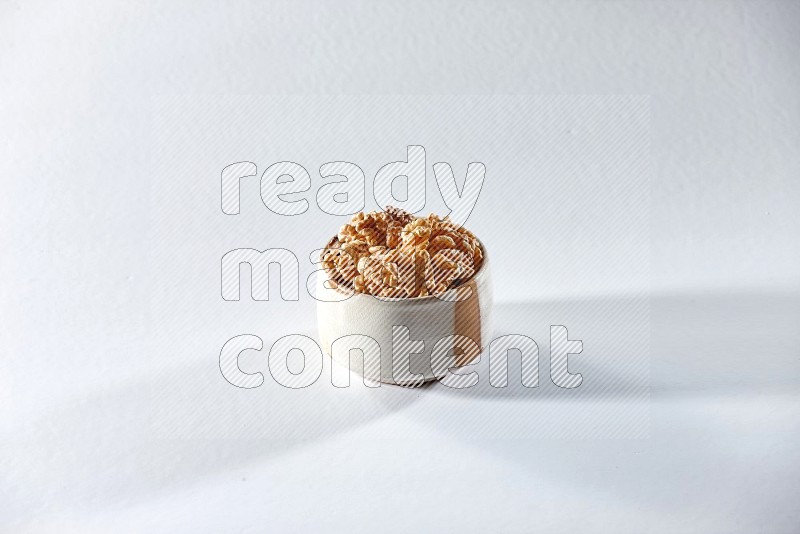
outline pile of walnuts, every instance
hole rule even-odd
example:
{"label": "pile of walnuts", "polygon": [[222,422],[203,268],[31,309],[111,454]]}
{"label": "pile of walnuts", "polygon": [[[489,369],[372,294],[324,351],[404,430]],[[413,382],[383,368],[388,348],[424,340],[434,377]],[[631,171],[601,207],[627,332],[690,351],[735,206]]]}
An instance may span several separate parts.
{"label": "pile of walnuts", "polygon": [[323,251],[321,259],[333,286],[345,286],[357,292],[384,297],[412,298],[439,294],[461,284],[473,276],[483,263],[483,251],[478,241],[471,232],[454,224],[446,216],[443,220],[434,214],[421,219],[399,208],[387,207],[385,212],[357,213],[349,223],[344,225]]}

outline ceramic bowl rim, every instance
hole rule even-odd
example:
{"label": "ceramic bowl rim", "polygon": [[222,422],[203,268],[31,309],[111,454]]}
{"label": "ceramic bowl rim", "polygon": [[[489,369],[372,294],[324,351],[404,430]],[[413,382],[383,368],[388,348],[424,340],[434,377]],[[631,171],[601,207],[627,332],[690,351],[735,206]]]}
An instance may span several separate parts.
{"label": "ceramic bowl rim", "polygon": [[[354,292],[347,300],[351,298],[357,298],[370,297],[377,301],[392,303],[422,303],[431,299],[435,299],[442,302],[440,295],[441,295],[458,288],[453,288],[439,295],[429,295],[422,297],[382,297],[365,293]],[[480,239],[476,238],[483,252],[483,260],[480,268],[464,283],[459,287],[463,287],[470,282],[475,281],[483,274],[487,271],[488,258],[489,256],[485,245]],[[329,241],[325,248],[320,252],[320,256],[333,243],[337,236],[333,236]],[[325,289],[332,289],[342,295],[348,295],[338,287]],[[330,280],[327,270],[323,268],[322,271],[326,280]]]}

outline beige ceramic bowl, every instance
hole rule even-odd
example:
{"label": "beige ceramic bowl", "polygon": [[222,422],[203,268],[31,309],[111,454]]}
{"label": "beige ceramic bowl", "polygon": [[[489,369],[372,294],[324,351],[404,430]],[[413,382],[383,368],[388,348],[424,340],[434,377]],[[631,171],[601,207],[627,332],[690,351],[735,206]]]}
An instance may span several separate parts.
{"label": "beige ceramic bowl", "polygon": [[408,385],[413,385],[443,377],[450,369],[468,364],[476,359],[489,343],[492,302],[492,290],[490,272],[490,259],[484,247],[484,260],[480,269],[468,282],[439,296],[399,299],[378,298],[371,295],[356,293],[349,296],[336,289],[329,289],[326,285],[328,278],[324,270],[318,272],[316,288],[318,328],[322,349],[335,363],[352,369],[370,381]]}

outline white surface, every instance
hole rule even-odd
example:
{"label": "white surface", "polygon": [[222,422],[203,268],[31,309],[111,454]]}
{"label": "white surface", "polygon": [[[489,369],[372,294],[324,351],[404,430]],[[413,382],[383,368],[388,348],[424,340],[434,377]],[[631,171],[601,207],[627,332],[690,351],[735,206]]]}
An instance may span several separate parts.
{"label": "white surface", "polygon": [[[713,2],[355,3],[196,4],[70,5],[7,2],[0,6],[0,123],[3,178],[0,347],[0,530],[12,532],[199,531],[345,531],[429,529],[472,531],[697,532],[794,532],[798,518],[800,371],[800,216],[800,69],[796,55],[800,9],[796,2]],[[352,388],[335,397],[329,384],[305,393],[266,387],[242,393],[223,382],[216,357],[217,332],[259,331],[266,318],[276,328],[313,329],[313,303],[241,303],[229,317],[199,306],[208,293],[182,294],[182,281],[163,276],[186,249],[163,255],[170,238],[184,230],[191,244],[217,205],[218,160],[157,145],[152,109],[165,95],[240,94],[649,94],[652,179],[649,189],[649,277],[610,272],[571,280],[579,286],[603,286],[604,292],[569,291],[569,255],[520,297],[511,271],[495,270],[497,327],[515,331],[566,301],[586,310],[622,309],[651,290],[649,438],[634,440],[562,435],[548,413],[614,406],[618,389],[604,387],[569,401],[545,386],[530,397],[489,391],[460,397],[437,385],[421,390]],[[248,130],[233,132],[190,115],[174,127],[191,139],[251,136],[240,152],[263,167],[278,159],[295,157],[313,172],[322,161],[305,158],[296,137],[274,151],[263,140],[280,137],[255,116]],[[486,189],[471,220],[486,243],[504,242],[509,228],[495,213],[531,220]],[[222,246],[251,246],[242,239],[266,228],[244,218],[222,241],[191,250],[214,277]],[[166,206],[150,193],[171,189],[162,174],[166,160],[173,164],[181,225],[158,226]],[[566,223],[540,245],[553,247],[577,232]],[[345,138],[330,156],[359,162],[361,151],[341,152],[353,138]],[[333,142],[342,137],[318,131],[308,143]],[[283,220],[264,238],[287,235]],[[447,162],[451,147],[434,146]],[[511,183],[529,183],[530,176],[514,175]],[[520,202],[536,200],[534,188]],[[219,158],[231,164],[240,153]]]}

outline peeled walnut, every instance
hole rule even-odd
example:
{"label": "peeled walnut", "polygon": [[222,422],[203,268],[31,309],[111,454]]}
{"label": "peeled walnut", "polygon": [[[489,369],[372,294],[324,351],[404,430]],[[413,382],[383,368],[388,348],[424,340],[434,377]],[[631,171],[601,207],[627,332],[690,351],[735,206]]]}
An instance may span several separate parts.
{"label": "peeled walnut", "polygon": [[442,219],[433,213],[422,219],[395,207],[387,207],[385,212],[358,213],[343,227],[322,253],[322,263],[332,281],[352,287],[356,292],[367,293],[384,297],[397,297],[410,298],[442,293],[472,277],[482,264],[483,252],[477,238],[468,230],[458,227],[446,218]]}

